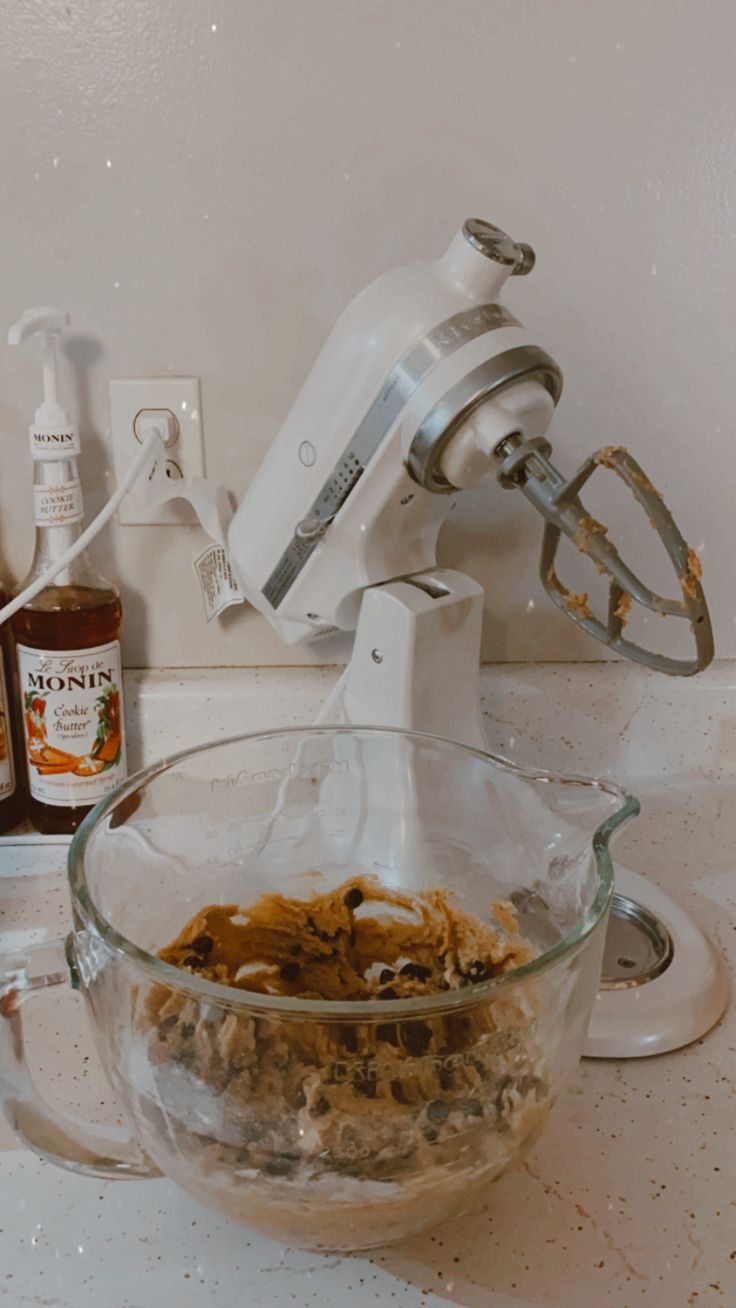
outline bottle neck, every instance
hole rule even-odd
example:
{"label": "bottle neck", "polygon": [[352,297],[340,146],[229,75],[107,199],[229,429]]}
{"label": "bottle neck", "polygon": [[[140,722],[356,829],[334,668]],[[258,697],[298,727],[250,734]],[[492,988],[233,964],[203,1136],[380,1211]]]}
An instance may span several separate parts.
{"label": "bottle neck", "polygon": [[[34,554],[30,576],[34,578],[56,563],[59,558],[78,538],[84,529],[82,497],[76,458],[56,461],[34,460],[33,497],[36,529]],[[80,579],[85,567],[82,555],[56,576],[52,584],[58,587],[72,584]]]}

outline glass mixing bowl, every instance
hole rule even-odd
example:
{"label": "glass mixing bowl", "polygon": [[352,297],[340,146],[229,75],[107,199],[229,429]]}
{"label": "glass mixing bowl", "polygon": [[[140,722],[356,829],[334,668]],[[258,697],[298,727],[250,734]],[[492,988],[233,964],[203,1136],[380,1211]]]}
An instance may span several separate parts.
{"label": "glass mixing bowl", "polygon": [[[71,844],[69,870],[74,926],[65,941],[37,945],[0,963],[0,1085],[6,1114],[21,1137],[42,1156],[82,1172],[107,1176],[166,1174],[201,1201],[280,1240],[317,1249],[360,1249],[395,1240],[479,1205],[492,1181],[533,1142],[578,1062],[597,985],[612,885],[609,839],[639,805],[610,784],[525,771],[502,759],[434,737],[375,729],[325,727],[252,734],[188,750],[136,775],[93,810]],[[414,894],[444,887],[463,911],[488,921],[491,901],[510,900],[536,957],[503,977],[421,997],[340,1002],[244,992],[175,968],[155,956],[199,909],[212,904],[250,905],[266,891],[307,900],[357,874],[370,875],[391,890]],[[103,1066],[131,1123],[131,1132],[105,1132],[72,1120],[37,1095],[24,1060],[22,1001],[36,990],[70,980],[85,995]]]}

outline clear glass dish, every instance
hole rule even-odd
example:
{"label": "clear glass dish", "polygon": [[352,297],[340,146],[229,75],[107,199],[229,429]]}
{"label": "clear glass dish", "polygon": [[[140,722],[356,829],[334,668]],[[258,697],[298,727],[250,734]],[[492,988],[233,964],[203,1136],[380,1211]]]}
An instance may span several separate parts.
{"label": "clear glass dish", "polygon": [[[535,1140],[579,1060],[597,984],[612,886],[609,838],[639,807],[612,784],[522,770],[502,759],[433,737],[376,729],[325,727],[248,735],[186,751],[136,775],[94,810],[71,843],[69,869],[74,926],[66,941],[39,945],[0,962],[0,1085],[6,1116],[29,1146],[56,1163],[96,1175],[168,1175],[198,1199],[228,1216],[291,1244],[320,1249],[360,1249],[392,1241],[480,1205],[492,1181]],[[461,988],[413,998],[344,1002],[250,993],[215,983],[171,966],[155,956],[199,909],[214,903],[249,906],[266,891],[307,900],[358,873],[376,877],[383,887],[413,894],[444,887],[462,910],[487,921],[492,900],[510,900],[536,956],[507,975]],[[39,1098],[23,1053],[22,1001],[36,990],[70,980],[87,1001],[102,1063],[131,1124],[131,1132],[109,1133],[75,1122]]]}

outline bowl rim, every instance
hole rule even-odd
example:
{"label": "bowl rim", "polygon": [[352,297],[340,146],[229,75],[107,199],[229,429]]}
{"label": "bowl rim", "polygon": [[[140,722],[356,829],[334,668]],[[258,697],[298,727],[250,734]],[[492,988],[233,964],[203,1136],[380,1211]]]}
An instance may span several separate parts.
{"label": "bowl rim", "polygon": [[[132,774],[92,809],[76,831],[68,851],[68,877],[73,904],[85,929],[97,936],[108,949],[168,988],[237,1011],[252,1011],[312,1020],[350,1019],[377,1020],[418,1017],[475,1005],[540,975],[582,949],[607,913],[613,895],[613,865],[608,842],[616,831],[640,812],[639,800],[611,781],[574,774],[560,774],[515,763],[501,755],[437,735],[398,728],[353,724],[310,724],[235,734],[179,750]],[[98,909],[89,892],[83,863],[90,839],[103,821],[118,804],[168,771],[197,754],[247,741],[314,735],[357,735],[394,736],[440,745],[527,780],[560,785],[584,786],[616,798],[621,805],[597,826],[590,837],[597,877],[596,893],[587,911],[566,936],[529,962],[490,980],[456,990],[387,1000],[327,1000],[255,993],[196,977],[142,949],[117,930]],[[70,941],[72,955],[85,954],[84,943],[75,930]]]}

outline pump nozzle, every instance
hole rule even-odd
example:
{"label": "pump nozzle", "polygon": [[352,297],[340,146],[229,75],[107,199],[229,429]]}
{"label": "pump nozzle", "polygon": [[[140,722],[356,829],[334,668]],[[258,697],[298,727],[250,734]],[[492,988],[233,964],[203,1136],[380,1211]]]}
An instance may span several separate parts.
{"label": "pump nozzle", "polygon": [[22,344],[31,335],[42,332],[60,335],[63,330],[70,325],[70,314],[46,306],[45,308],[27,309],[23,314],[10,328],[8,334],[8,343],[14,345]]}
{"label": "pump nozzle", "polygon": [[30,432],[31,455],[35,458],[75,457],[80,452],[77,432],[58,397],[56,341],[70,322],[69,314],[50,307],[29,309],[9,328],[7,343],[18,346],[34,335],[39,335],[42,354],[43,399],[36,409]]}

